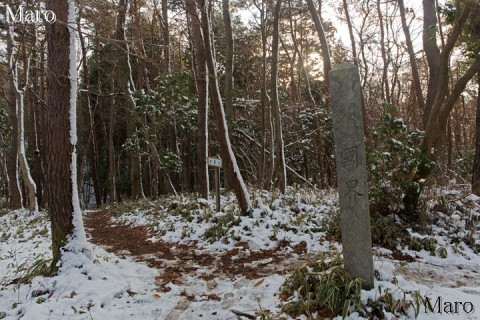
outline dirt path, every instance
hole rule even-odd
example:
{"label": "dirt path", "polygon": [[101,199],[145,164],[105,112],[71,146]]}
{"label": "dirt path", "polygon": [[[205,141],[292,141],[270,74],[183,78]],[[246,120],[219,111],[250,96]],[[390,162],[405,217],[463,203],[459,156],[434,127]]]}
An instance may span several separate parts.
{"label": "dirt path", "polygon": [[208,282],[222,275],[233,279],[243,276],[250,280],[257,279],[274,274],[284,274],[290,271],[300,263],[306,259],[306,244],[302,243],[296,246],[292,246],[293,252],[287,253],[283,249],[291,244],[287,242],[280,242],[279,247],[269,250],[251,250],[246,243],[238,243],[236,248],[226,251],[218,251],[212,252],[200,251],[196,242],[181,244],[161,241],[153,242],[148,240],[149,236],[147,230],[140,226],[131,226],[113,223],[107,211],[99,211],[88,214],[85,218],[85,225],[93,243],[99,245],[121,257],[132,256],[135,260],[145,262],[151,267],[163,269],[163,273],[155,280],[163,291],[168,291],[167,283],[181,284],[182,276],[187,275],[198,276]]}

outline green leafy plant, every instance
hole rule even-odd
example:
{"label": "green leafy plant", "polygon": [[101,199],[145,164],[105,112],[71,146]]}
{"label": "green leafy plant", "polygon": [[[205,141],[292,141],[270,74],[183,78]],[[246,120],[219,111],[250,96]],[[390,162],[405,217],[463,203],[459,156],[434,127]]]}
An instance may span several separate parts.
{"label": "green leafy plant", "polygon": [[[370,177],[370,183],[369,198],[371,202],[370,207],[371,211],[384,215],[392,213],[403,214],[408,211],[405,207],[405,196],[414,193],[419,193],[426,184],[426,181],[413,179],[417,173],[423,170],[431,170],[435,167],[435,163],[425,158],[421,148],[421,143],[423,136],[423,132],[408,127],[403,120],[395,117],[396,110],[395,106],[384,104],[384,109],[379,126],[370,131],[371,137],[366,145],[367,155],[367,165]],[[415,217],[405,217],[410,219]]]}
{"label": "green leafy plant", "polygon": [[[365,302],[361,301],[362,281],[349,275],[343,267],[343,262],[338,252],[327,252],[321,254],[318,259],[297,268],[282,286],[282,297],[288,301],[281,310],[293,317],[303,314],[309,319],[314,319],[313,312],[317,313],[317,318],[330,318],[340,315],[345,319],[351,312],[358,312],[360,316],[375,319],[385,319],[389,313],[399,316],[406,315],[409,308],[413,308],[417,317],[424,300],[419,291],[407,292],[399,288],[395,290],[378,286],[375,299],[369,299]],[[391,279],[392,284],[397,281],[395,277]]]}
{"label": "green leafy plant", "polygon": [[383,216],[375,212],[371,213],[371,219],[372,241],[375,245],[392,249],[395,249],[398,244],[403,244],[409,240],[410,235],[405,227],[395,222],[393,218],[389,216]]}
{"label": "green leafy plant", "polygon": [[310,315],[315,311],[332,316],[342,313],[345,317],[347,315],[351,306],[360,306],[360,295],[362,284],[361,280],[352,277],[346,272],[342,266],[343,262],[337,252],[333,253],[325,253],[319,256],[319,260],[296,269],[294,273],[285,283],[282,288],[282,294],[288,297],[296,292],[299,298],[289,302],[283,307],[283,311],[292,316],[296,316],[300,314]]}
{"label": "green leafy plant", "polygon": [[[240,222],[239,218],[234,215],[233,212],[227,212],[226,214],[220,217],[215,221],[213,226],[206,230],[204,234],[204,238],[212,242],[212,243],[226,236],[231,228],[236,225]],[[232,235],[229,237],[233,237]]]}
{"label": "green leafy plant", "polygon": [[30,283],[34,277],[39,276],[46,276],[50,275],[52,258],[41,256],[34,260],[32,264],[28,266],[25,266],[24,273],[14,281],[17,283]]}

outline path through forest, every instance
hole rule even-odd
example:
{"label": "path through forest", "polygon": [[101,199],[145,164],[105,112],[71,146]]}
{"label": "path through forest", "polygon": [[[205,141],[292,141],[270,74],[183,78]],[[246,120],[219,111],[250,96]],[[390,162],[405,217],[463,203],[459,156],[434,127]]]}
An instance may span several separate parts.
{"label": "path through forest", "polygon": [[[225,286],[234,288],[255,287],[262,284],[264,280],[275,274],[285,276],[295,268],[311,259],[313,255],[308,253],[305,241],[295,246],[286,241],[280,242],[276,248],[265,250],[254,250],[245,242],[238,242],[235,248],[227,250],[207,250],[201,248],[201,244],[195,241],[180,243],[161,241],[152,242],[145,227],[121,224],[113,221],[106,210],[88,213],[85,217],[85,225],[91,237],[90,241],[117,255],[121,258],[130,257],[139,262],[144,262],[150,267],[158,270],[158,277],[152,278],[159,294],[169,292],[174,285],[179,298],[174,308],[165,319],[170,320],[184,318],[192,310],[192,301],[208,301],[215,302],[213,307],[232,311],[239,302],[239,296],[233,297],[227,294],[216,294],[214,290]],[[438,260],[434,257],[415,255],[406,260],[404,255],[394,255],[393,259],[376,253],[376,267],[381,267],[383,262],[394,262],[393,273],[415,283],[425,285],[424,292],[431,290],[449,294],[456,288],[470,299],[478,299],[479,292],[475,289],[480,283],[475,265],[454,258]],[[195,292],[194,285],[203,282],[201,290]],[[215,309],[214,315],[220,309]]]}
{"label": "path through forest", "polygon": [[[183,244],[161,241],[152,242],[146,229],[142,226],[132,226],[113,223],[107,211],[95,211],[85,216],[85,225],[93,243],[104,247],[107,251],[115,253],[120,257],[131,256],[137,261],[146,262],[148,266],[161,270],[161,274],[156,280],[162,290],[169,290],[166,286],[169,282],[180,284],[184,275],[197,276],[207,281],[223,276],[233,279],[243,276],[250,280],[258,279],[274,274],[284,275],[309,258],[304,241],[295,247],[286,241],[281,242],[277,248],[266,250],[251,250],[246,242],[239,242],[234,250],[212,251],[201,250],[195,241]],[[477,271],[463,265],[443,266],[436,267],[428,263],[418,263],[410,265],[404,265],[396,269],[398,273],[418,282],[426,284],[440,280],[450,287],[456,287],[463,284],[465,280],[480,285],[480,278],[476,277]],[[446,274],[461,273],[462,277],[452,277],[452,279],[445,279],[445,268],[452,269]],[[405,260],[406,255],[393,255],[400,260]],[[204,272],[199,274],[198,270]]]}
{"label": "path through forest", "polygon": [[[281,242],[277,248],[266,250],[251,250],[247,243],[239,242],[235,249],[222,251],[211,251],[201,250],[194,241],[184,244],[161,241],[152,242],[146,229],[141,226],[132,226],[121,224],[117,224],[112,221],[108,212],[104,210],[89,213],[85,218],[85,227],[91,237],[90,241],[117,255],[121,258],[128,256],[139,262],[145,262],[148,266],[159,270],[159,274],[155,280],[159,292],[170,292],[169,283],[188,288],[189,277],[202,279],[212,288],[217,286],[217,278],[230,279],[232,282],[245,276],[245,281],[253,281],[258,284],[262,282],[262,278],[275,274],[284,275],[309,258],[306,252],[306,244],[303,242],[295,246],[286,241]],[[180,313],[188,307],[189,301],[193,299],[185,289],[184,294],[185,299],[180,300],[174,311]],[[220,301],[222,298],[214,294],[207,294],[204,298]],[[172,314],[172,319],[177,318]]]}

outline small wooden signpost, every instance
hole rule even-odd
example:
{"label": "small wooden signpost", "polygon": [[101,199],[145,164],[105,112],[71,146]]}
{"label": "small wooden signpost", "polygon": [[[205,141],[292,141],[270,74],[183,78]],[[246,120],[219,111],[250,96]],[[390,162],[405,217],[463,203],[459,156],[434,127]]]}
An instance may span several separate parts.
{"label": "small wooden signpost", "polygon": [[216,209],[218,213],[220,210],[220,169],[222,166],[222,159],[213,157],[209,157],[208,160],[208,165],[214,167],[215,169],[215,174],[214,178],[215,182],[216,202]]}

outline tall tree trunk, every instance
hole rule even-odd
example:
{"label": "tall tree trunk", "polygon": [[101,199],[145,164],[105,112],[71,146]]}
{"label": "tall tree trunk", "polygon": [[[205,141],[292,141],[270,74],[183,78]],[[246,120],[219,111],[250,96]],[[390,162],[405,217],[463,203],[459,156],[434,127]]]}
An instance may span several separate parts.
{"label": "tall tree trunk", "polygon": [[222,8],[223,20],[225,31],[226,46],[225,59],[225,110],[228,128],[230,137],[232,133],[233,115],[233,71],[234,43],[232,25],[230,13],[230,9],[229,0],[222,0]]}
{"label": "tall tree trunk", "polygon": [[163,55],[164,67],[163,72],[166,74],[170,73],[171,69],[170,46],[169,28],[168,13],[168,0],[160,0],[162,1],[161,5],[162,17],[161,22],[162,26],[163,48]]}
{"label": "tall tree trunk", "polygon": [[[426,120],[425,134],[422,143],[424,157],[434,161],[444,142],[447,121],[453,107],[468,83],[480,70],[480,56],[479,54],[457,81],[450,85],[451,89],[449,92],[449,64],[451,54],[473,10],[478,10],[478,5],[474,0],[456,3],[456,10],[454,20],[447,40],[441,52],[436,43],[436,27],[435,0],[424,0],[424,49],[427,59],[430,73],[427,98],[424,115],[424,124]],[[418,182],[429,177],[432,171],[432,167],[428,162],[422,163],[412,180],[411,187],[405,193],[403,200],[404,205],[408,214],[415,217],[416,210],[421,192]],[[429,96],[434,93],[434,98]]]}
{"label": "tall tree trunk", "polygon": [[[48,206],[51,219],[53,260],[52,261],[52,272],[57,272],[62,249],[73,251],[85,249],[86,241],[78,198],[76,170],[76,91],[77,87],[76,56],[75,44],[76,38],[75,6],[72,0],[48,0],[46,8],[56,13],[58,22],[47,25],[48,57],[48,87],[47,130],[47,157],[46,170],[48,194]],[[73,246],[65,247],[70,236],[74,236],[77,240]],[[65,24],[58,21],[68,21],[68,28]]]}
{"label": "tall tree trunk", "polygon": [[[343,0],[343,8],[345,12],[346,21],[347,23],[352,50],[353,59],[354,65],[358,66],[359,64],[358,57],[355,40],[353,31],[353,27],[350,16],[347,0]],[[368,131],[368,118],[367,116],[365,98],[362,89],[361,97],[362,115],[364,126],[364,133],[367,138],[369,134]]]}
{"label": "tall tree trunk", "polygon": [[431,148],[438,148],[445,136],[446,122],[452,107],[471,78],[476,74],[480,64],[480,56],[477,57],[464,74],[452,85],[452,89],[449,94],[449,68],[450,56],[455,46],[470,15],[471,10],[473,6],[466,5],[462,8],[458,8],[455,18],[454,24],[444,47],[439,56],[437,68],[434,78],[429,78],[429,88],[434,86],[436,95],[430,106],[428,98],[425,111],[429,110],[429,114],[423,141],[427,157],[431,157],[435,151]]}
{"label": "tall tree trunk", "polygon": [[12,138],[17,140],[17,151],[19,164],[22,177],[26,190],[28,198],[28,209],[31,211],[38,211],[38,207],[36,195],[36,185],[30,173],[29,165],[26,158],[25,147],[25,126],[24,122],[25,108],[25,91],[28,86],[29,80],[29,73],[31,57],[26,58],[26,51],[24,51],[25,58],[24,61],[25,79],[23,88],[19,88],[19,82],[18,67],[14,60],[13,56],[15,47],[14,30],[14,26],[8,26],[8,35],[10,38],[11,48],[10,52],[12,55],[9,59],[9,66],[11,75],[12,87],[15,94],[17,130],[17,136]]}
{"label": "tall tree trunk", "polygon": [[278,71],[279,49],[279,23],[282,0],[277,0],[274,11],[273,26],[272,53],[271,76],[272,113],[274,118],[275,142],[275,152],[276,156],[274,160],[274,174],[277,174],[275,186],[283,193],[286,191],[287,182],[286,177],[286,167],[284,149],[282,127],[282,123],[278,90]]}
{"label": "tall tree trunk", "polygon": [[448,138],[447,144],[448,142],[447,149],[447,169],[450,171],[452,168],[453,147],[453,143],[452,124],[452,118],[450,117],[447,124],[447,140]]}
{"label": "tall tree trunk", "polygon": [[433,145],[434,150],[440,150],[445,141],[446,127],[449,115],[455,104],[461,96],[470,80],[480,71],[480,54],[474,61],[461,77],[454,83],[450,92],[446,98],[445,98],[440,110],[438,113],[437,124],[437,130],[433,131],[430,131],[428,125],[425,136],[424,143],[428,143],[429,139],[427,138],[433,137]]}
{"label": "tall tree trunk", "polygon": [[214,111],[219,135],[220,149],[222,156],[224,167],[224,171],[228,178],[229,182],[235,193],[243,214],[248,214],[251,210],[251,204],[250,197],[247,190],[235,158],[230,142],[223,105],[219,89],[215,63],[213,56],[213,52],[211,34],[210,21],[205,4],[202,0],[200,0],[201,21],[204,39],[204,44],[209,75],[210,91],[212,100],[212,104]]}
{"label": "tall tree trunk", "polygon": [[208,154],[208,75],[205,49],[202,31],[195,0],[187,0],[187,10],[191,17],[193,41],[195,49],[196,84],[198,95],[198,115],[197,122],[198,126],[197,139],[198,146],[197,175],[196,188],[199,195],[208,200],[209,183],[208,166],[207,162]]}
{"label": "tall tree trunk", "polygon": [[17,87],[18,98],[17,100],[18,104],[17,109],[18,131],[17,139],[18,141],[18,157],[23,181],[25,185],[28,197],[28,209],[31,211],[38,211],[38,206],[36,194],[36,186],[34,181],[31,175],[29,165],[26,158],[25,143],[25,128],[24,121],[25,109],[24,90],[20,90],[19,91]]}
{"label": "tall tree trunk", "polygon": [[[44,101],[40,99],[39,94],[40,90],[39,86],[39,73],[38,54],[36,46],[32,49],[32,60],[33,66],[31,74],[32,82],[30,100],[31,101],[29,126],[30,128],[29,136],[30,148],[30,156],[32,159],[32,177],[36,185],[37,203],[40,207],[43,201],[42,199],[44,179],[44,173],[41,155],[42,144],[41,137],[42,136],[40,119],[44,111],[40,106],[45,106]],[[41,50],[43,50],[41,43],[40,45]],[[36,42],[35,38],[34,42]]]}
{"label": "tall tree trunk", "polygon": [[353,61],[355,65],[358,65],[358,58],[356,48],[355,40],[353,32],[353,28],[350,16],[349,8],[348,7],[347,0],[343,0],[343,8],[345,12],[346,21],[348,26],[349,34],[352,50]]}
{"label": "tall tree trunk", "polygon": [[380,0],[377,0],[377,11],[379,23],[380,31],[380,37],[381,55],[383,63],[382,80],[382,97],[384,102],[390,103],[390,91],[388,77],[388,71],[389,61],[387,58],[387,49],[385,45],[385,31],[383,15],[381,9],[380,4]]}
{"label": "tall tree trunk", "polygon": [[[10,123],[12,127],[11,142],[9,149],[7,161],[7,168],[9,179],[10,208],[15,209],[22,208],[22,195],[19,182],[18,153],[18,142],[17,138],[18,134],[17,109],[17,100],[15,86],[12,80],[10,81],[9,100],[9,106],[8,111]],[[13,35],[7,37],[7,53],[9,61],[9,65],[13,66],[14,52],[13,54],[14,46]],[[13,34],[14,31],[12,25],[9,29],[9,33]]]}
{"label": "tall tree trunk", "polygon": [[[313,115],[313,124],[315,128],[318,128],[315,135],[316,153],[317,161],[319,168],[319,184],[323,189],[326,185],[326,172],[324,164],[323,157],[325,153],[324,143],[321,130],[318,122],[318,118],[316,114],[316,104],[311,91],[309,76],[308,72],[306,68],[302,53],[299,47],[296,37],[295,32],[296,28],[294,27],[292,19],[290,17],[290,31],[294,48],[298,56],[300,67],[301,72],[304,78],[307,96],[307,102]],[[291,4],[291,0],[289,0],[289,7],[291,13]]]}
{"label": "tall tree trunk", "polygon": [[97,171],[97,147],[95,129],[94,119],[91,104],[90,98],[89,77],[89,68],[87,58],[87,52],[83,35],[81,31],[80,16],[77,23],[77,25],[79,32],[79,36],[81,47],[82,54],[83,76],[83,87],[84,97],[83,101],[88,113],[88,121],[89,127],[90,143],[88,147],[89,151],[88,156],[90,165],[91,173],[91,177],[93,184],[96,203],[96,207],[99,208],[102,204],[101,193],[99,185],[99,181]]}
{"label": "tall tree trunk", "polygon": [[427,61],[429,73],[429,78],[428,82],[427,95],[423,117],[423,123],[424,129],[426,129],[428,120],[430,116],[430,112],[437,93],[438,84],[436,82],[438,70],[440,62],[440,50],[437,44],[437,38],[436,34],[437,30],[437,18],[436,13],[435,0],[423,0],[423,12],[424,16],[423,21],[424,21],[422,38],[423,36],[423,47]]}
{"label": "tall tree trunk", "polygon": [[138,41],[135,41],[133,47],[134,53],[136,57],[137,69],[136,67],[137,73],[137,88],[141,90],[149,87],[150,82],[148,78],[148,74],[145,69],[146,61],[146,54],[144,46],[144,38],[142,30],[141,11],[141,3],[137,0],[133,0],[134,6],[134,38]]}
{"label": "tall tree trunk", "polygon": [[322,57],[324,66],[324,76],[325,82],[324,87],[327,93],[329,90],[329,77],[328,73],[332,68],[330,52],[327,40],[322,21],[314,5],[313,0],[307,0],[307,4],[310,12],[312,16],[318,36],[320,40],[322,53]]}
{"label": "tall tree trunk", "polygon": [[[261,117],[260,121],[261,129],[261,144],[259,150],[259,164],[257,176],[258,176],[258,187],[270,189],[272,178],[272,170],[267,169],[271,166],[273,168],[273,157],[274,153],[273,146],[270,150],[269,155],[269,159],[266,158],[267,136],[267,124],[270,124],[270,115],[270,98],[267,91],[267,45],[266,22],[267,21],[266,14],[266,7],[265,0],[264,0],[259,4],[254,0],[255,5],[260,12],[260,25],[261,31],[262,53],[262,63],[261,84],[262,82],[261,91]],[[269,132],[273,135],[273,130]],[[270,166],[267,164],[272,163]]]}
{"label": "tall tree trunk", "polygon": [[[126,19],[129,9],[129,0],[119,0],[118,11],[116,24],[115,37],[120,43],[120,49],[117,55],[117,72],[118,88],[121,92],[126,94],[125,99],[122,99],[126,107],[127,131],[127,136],[137,143],[138,136],[135,118],[135,103],[132,95],[135,88],[132,76],[132,71],[130,61],[130,47],[126,35]],[[141,166],[140,151],[135,149],[129,150],[128,153],[130,164],[131,195],[133,199],[144,198],[141,171]]]}
{"label": "tall tree trunk", "polygon": [[[0,191],[3,197],[7,199],[9,198],[9,193],[8,189],[9,183],[8,172],[7,165],[6,156],[7,155],[3,154],[0,157],[0,164],[1,180],[2,184],[1,187],[1,191]],[[5,140],[3,136],[0,136],[0,139],[3,144]]]}
{"label": "tall tree trunk", "polygon": [[475,124],[476,122],[475,131],[475,153],[473,170],[472,179],[472,193],[480,196],[480,71],[477,74],[477,88],[478,86],[477,95],[476,115]]}
{"label": "tall tree trunk", "polygon": [[[108,145],[109,183],[110,186],[109,191],[109,203],[111,204],[117,202],[116,177],[115,149],[114,146],[114,139],[113,139],[115,132],[114,133],[115,128],[116,100],[114,96],[110,100],[110,110],[108,120]],[[112,91],[116,90],[115,81],[111,80],[112,86]]]}
{"label": "tall tree trunk", "polygon": [[398,0],[403,31],[405,36],[406,43],[408,51],[412,73],[413,80],[416,96],[417,106],[423,114],[425,107],[425,105],[422,91],[420,78],[417,64],[412,42],[408,25],[406,19],[405,8],[403,0]]}
{"label": "tall tree trunk", "polygon": [[[40,154],[40,160],[43,165],[42,170],[42,184],[45,185],[46,181],[45,164],[46,166],[46,154],[47,136],[46,132],[47,124],[47,113],[45,109],[41,113],[40,111],[37,125],[37,129],[38,127],[40,133],[38,137],[40,144],[42,148]],[[46,48],[47,42],[45,39],[41,41],[40,50],[40,90],[39,95],[43,102],[47,101],[47,94],[46,85],[48,73],[47,74],[45,63],[46,65],[46,60],[45,56],[48,49]],[[42,189],[40,207],[45,209],[48,199],[47,195],[49,190],[45,187]]]}
{"label": "tall tree trunk", "polygon": [[[480,196],[480,70],[477,73],[477,96],[476,115],[475,136],[474,140],[475,146],[475,154],[473,171],[472,178],[472,193]],[[480,6],[478,3],[471,16],[472,28],[472,41],[478,42],[480,39],[480,22],[478,19],[478,15],[480,11]]]}
{"label": "tall tree trunk", "polygon": [[[227,125],[229,132],[229,136],[232,137],[233,127],[233,86],[234,82],[233,80],[234,58],[234,43],[232,25],[231,19],[230,10],[229,0],[222,0],[222,10],[223,20],[225,31],[226,48],[225,57],[225,95],[224,93],[225,101],[225,109]],[[224,176],[224,187],[229,190],[228,180],[226,176]]]}

